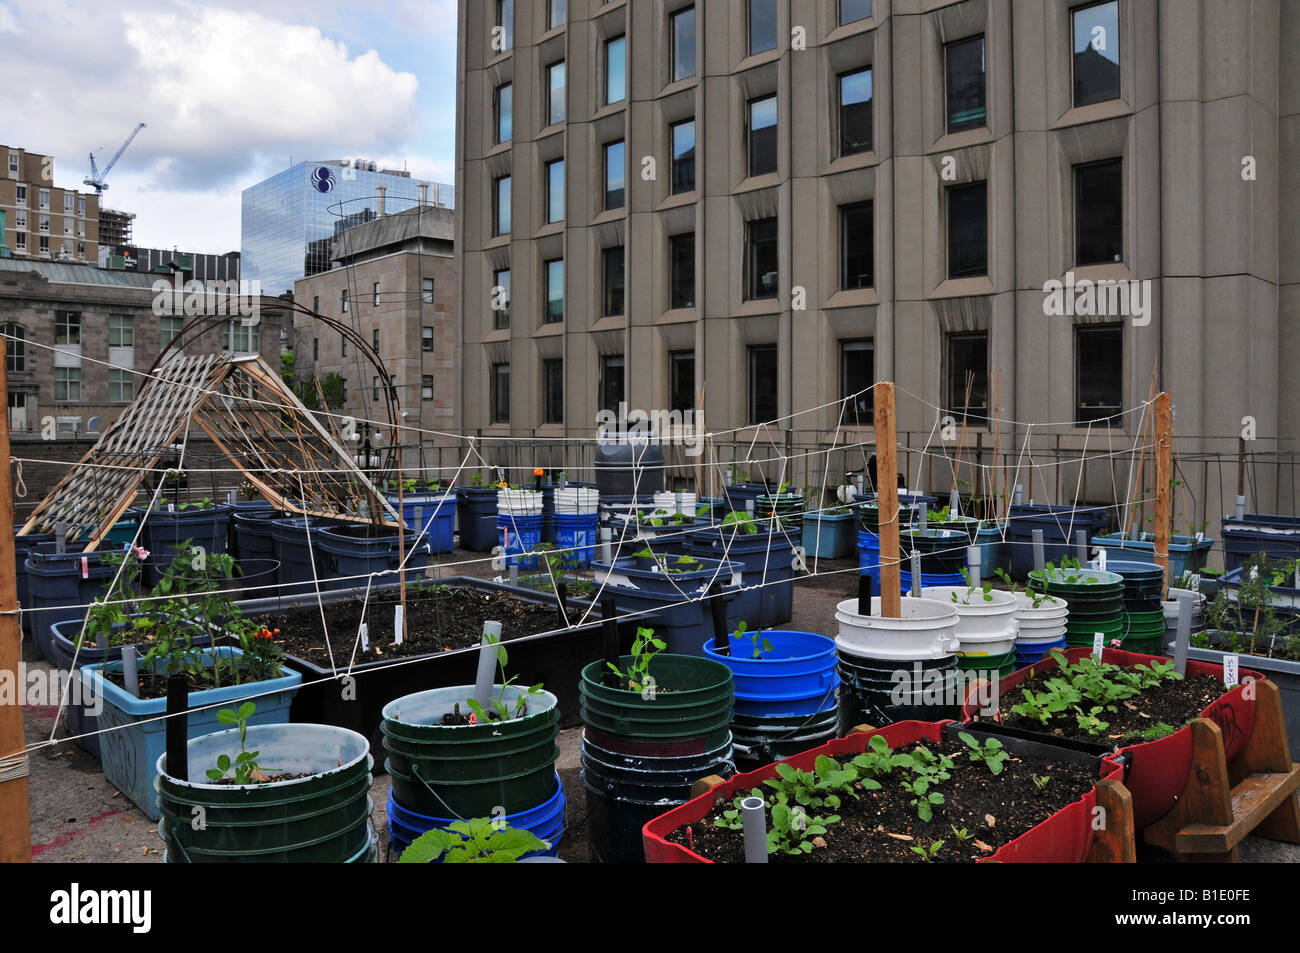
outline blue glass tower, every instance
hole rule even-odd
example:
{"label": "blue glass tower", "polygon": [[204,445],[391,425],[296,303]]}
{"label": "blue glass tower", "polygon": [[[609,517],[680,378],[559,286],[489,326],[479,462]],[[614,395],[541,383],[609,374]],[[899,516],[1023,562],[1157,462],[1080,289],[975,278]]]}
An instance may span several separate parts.
{"label": "blue glass tower", "polygon": [[424,181],[389,172],[369,170],[359,161],[333,160],[300,162],[242,192],[241,241],[241,278],[260,281],[263,294],[276,295],[293,290],[294,280],[329,269],[329,247],[339,230],[375,218],[379,185],[386,187],[386,211],[394,214],[418,203],[420,185],[428,185],[427,202],[453,207],[453,186]]}

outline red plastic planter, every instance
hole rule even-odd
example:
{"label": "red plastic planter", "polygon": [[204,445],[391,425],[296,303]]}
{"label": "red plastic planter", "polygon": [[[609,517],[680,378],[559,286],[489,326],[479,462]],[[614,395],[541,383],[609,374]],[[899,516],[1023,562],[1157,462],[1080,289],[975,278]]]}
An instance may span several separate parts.
{"label": "red plastic planter", "polygon": [[[1187,726],[1162,739],[1125,746],[1118,751],[1129,756],[1130,764],[1123,782],[1132,795],[1136,830],[1142,830],[1171,810],[1185,786],[1192,764],[1192,731]],[[1263,680],[1263,674],[1241,668],[1242,684],[1227,692],[1200,714],[1216,723],[1222,730],[1226,761],[1230,764],[1244,751],[1254,726],[1255,701],[1245,697],[1245,679]],[[1129,667],[1168,659],[1114,649],[1103,649],[1102,662]],[[1046,671],[1058,667],[1051,656],[999,680],[999,692],[1004,693],[1028,677],[1031,671]],[[1208,674],[1222,679],[1222,666],[1188,659],[1186,676]],[[969,696],[962,713],[966,723],[974,721],[980,705]],[[1081,647],[1067,650],[1064,655],[1072,664],[1092,652],[1091,648]],[[1044,733],[1042,739],[1050,742],[1054,737]]]}
{"label": "red plastic planter", "polygon": [[[1092,842],[1092,811],[1096,804],[1095,788],[1079,800],[1067,806],[986,859],[1007,863],[1081,863],[1087,858]],[[713,863],[683,846],[667,841],[666,837],[673,831],[703,819],[712,811],[718,798],[731,799],[737,792],[746,791],[776,776],[776,765],[772,764],[736,777],[648,822],[642,829],[646,860],[651,863]],[[812,771],[817,757],[824,755],[837,759],[862,753],[873,736],[880,733],[893,748],[921,741],[938,742],[946,722],[931,723],[910,721],[836,740],[784,760],[798,769]],[[1102,777],[1120,780],[1123,767],[1109,759],[1104,759]]]}

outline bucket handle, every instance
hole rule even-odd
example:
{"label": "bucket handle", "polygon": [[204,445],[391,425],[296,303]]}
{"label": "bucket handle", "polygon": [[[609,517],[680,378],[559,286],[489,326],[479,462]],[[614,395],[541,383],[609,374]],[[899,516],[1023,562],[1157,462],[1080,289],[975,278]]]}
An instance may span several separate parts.
{"label": "bucket handle", "polygon": [[463,821],[466,819],[450,808],[440,796],[433,788],[426,779],[422,778],[420,774],[418,762],[413,762],[411,768],[413,776],[423,784],[429,792],[448,812],[450,816]]}

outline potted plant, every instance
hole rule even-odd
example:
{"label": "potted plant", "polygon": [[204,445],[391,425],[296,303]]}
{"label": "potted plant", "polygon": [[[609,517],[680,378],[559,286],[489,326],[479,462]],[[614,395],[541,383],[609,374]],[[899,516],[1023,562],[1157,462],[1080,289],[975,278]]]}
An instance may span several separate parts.
{"label": "potted plant", "polygon": [[207,863],[285,862],[309,863],[374,862],[374,838],[369,824],[373,806],[370,799],[372,758],[366,738],[340,727],[310,724],[253,724],[257,705],[249,700],[234,709],[221,709],[215,719],[227,729],[193,738],[187,743],[185,771],[170,765],[166,751],[149,764],[155,774],[160,835],[167,846],[166,857],[171,863]]}
{"label": "potted plant", "polygon": [[763,810],[766,837],[754,846],[771,862],[1083,862],[1090,851],[1099,779],[1119,780],[1123,768],[1112,760],[1083,755],[1046,758],[1025,743],[984,738],[952,724],[905,722],[839,739],[727,781],[646,823],[643,834],[647,861],[661,863],[742,862],[746,856],[741,801]]}
{"label": "potted plant", "polygon": [[[225,591],[233,577],[233,560],[226,554],[209,554],[203,559],[183,553],[174,558],[155,590],[158,595],[143,600],[123,627],[131,632],[125,638],[148,647],[135,672],[128,672],[125,660],[98,662],[79,670],[84,690],[102,696],[100,747],[104,776],[153,819],[157,819],[153,790],[153,768],[163,749],[168,675],[185,675],[190,685],[188,732],[190,738],[216,730],[218,705],[256,696],[261,700],[255,724],[287,722],[291,700],[302,680],[301,674],[287,668],[272,631],[247,620]],[[104,624],[113,625],[121,621],[116,607],[103,606]],[[218,638],[233,644],[214,644]]]}
{"label": "potted plant", "polygon": [[434,828],[422,834],[403,850],[398,863],[516,863],[529,856],[540,856],[551,850],[552,845],[525,829],[499,824],[495,818],[484,817],[451,822],[446,828]]}

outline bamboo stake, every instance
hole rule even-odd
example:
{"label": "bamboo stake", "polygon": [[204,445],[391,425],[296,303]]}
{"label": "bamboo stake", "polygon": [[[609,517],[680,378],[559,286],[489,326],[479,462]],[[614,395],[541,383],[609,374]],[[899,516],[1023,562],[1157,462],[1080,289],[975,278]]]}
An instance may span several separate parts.
{"label": "bamboo stake", "polygon": [[899,559],[899,535],[894,386],[893,382],[882,382],[878,385],[875,406],[875,421],[878,465],[877,469],[881,571],[881,616],[889,618],[901,618],[901,581]]}
{"label": "bamboo stake", "polygon": [[[7,531],[0,534],[0,618],[0,677],[12,675],[16,693],[22,693],[25,682],[20,673],[21,637],[18,614],[14,539]],[[27,776],[25,769],[21,775],[0,782],[0,863],[28,863],[31,859],[30,823]],[[22,699],[16,696],[11,702],[0,704],[0,764],[11,758],[26,760]],[[8,527],[13,525],[14,513],[10,472],[10,448],[9,421],[7,411],[0,426],[0,457],[3,461],[3,473],[0,477],[0,514]],[[5,367],[6,342],[0,337],[0,391],[7,393],[7,375]]]}
{"label": "bamboo stake", "polygon": [[1157,488],[1155,546],[1155,561],[1164,570],[1164,587],[1168,586],[1169,578],[1170,508],[1170,497],[1172,478],[1172,444],[1171,437],[1172,419],[1170,394],[1163,392],[1156,397],[1156,476]]}

